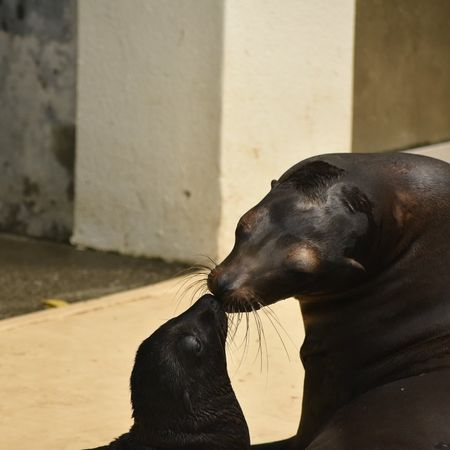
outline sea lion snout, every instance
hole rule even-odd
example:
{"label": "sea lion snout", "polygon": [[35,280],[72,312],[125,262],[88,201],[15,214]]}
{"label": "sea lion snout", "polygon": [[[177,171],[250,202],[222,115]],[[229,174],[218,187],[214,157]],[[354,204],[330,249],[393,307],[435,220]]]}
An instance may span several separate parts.
{"label": "sea lion snout", "polygon": [[254,290],[246,285],[249,278],[245,271],[241,270],[240,272],[234,271],[232,267],[222,264],[211,270],[207,283],[211,292],[219,298],[221,303],[227,312],[245,311],[248,312],[260,308],[259,298]]}
{"label": "sea lion snout", "polygon": [[227,266],[223,263],[212,270],[208,276],[207,284],[210,291],[220,298],[226,297],[230,291],[241,288],[247,277],[246,276],[243,269],[238,268],[239,271],[235,270],[232,266]]}
{"label": "sea lion snout", "polygon": [[223,305],[217,298],[210,294],[206,294],[199,299],[194,306],[192,310],[195,319],[197,319],[206,316],[213,316],[217,322],[221,322],[226,321],[225,309]]}
{"label": "sea lion snout", "polygon": [[216,266],[215,268],[211,270],[209,274],[207,279],[207,283],[209,290],[217,295],[221,294],[227,290],[227,278],[223,275],[223,271],[220,266]]}
{"label": "sea lion snout", "polygon": [[223,311],[223,307],[221,303],[214,296],[210,294],[207,294],[203,296],[197,301],[197,305],[199,308],[210,309],[216,312],[220,312]]}
{"label": "sea lion snout", "polygon": [[196,303],[178,318],[178,327],[174,328],[176,334],[181,332],[177,330],[186,330],[188,328],[197,329],[199,333],[207,336],[211,333],[216,334],[217,330],[220,330],[220,335],[225,341],[227,333],[227,322],[228,322],[223,303],[211,294],[206,294],[199,299]]}
{"label": "sea lion snout", "polygon": [[184,322],[188,320],[197,320],[200,315],[207,313],[212,313],[220,317],[225,313],[224,309],[222,304],[217,298],[210,294],[206,294],[201,297],[186,311],[177,318],[178,322]]}

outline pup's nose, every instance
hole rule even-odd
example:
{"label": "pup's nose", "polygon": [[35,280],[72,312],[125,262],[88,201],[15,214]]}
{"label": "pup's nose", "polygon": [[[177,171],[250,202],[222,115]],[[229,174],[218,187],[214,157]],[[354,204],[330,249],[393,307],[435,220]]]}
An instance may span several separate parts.
{"label": "pup's nose", "polygon": [[215,297],[213,295],[207,294],[201,297],[197,302],[200,306],[207,308],[205,309],[210,309],[216,311],[222,308],[221,302]]}

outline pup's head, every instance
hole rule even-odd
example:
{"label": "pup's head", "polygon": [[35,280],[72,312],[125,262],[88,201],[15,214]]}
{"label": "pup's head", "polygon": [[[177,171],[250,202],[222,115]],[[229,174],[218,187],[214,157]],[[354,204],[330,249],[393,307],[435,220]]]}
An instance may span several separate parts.
{"label": "pup's head", "polygon": [[[179,445],[173,448],[191,448],[230,449],[245,449],[249,442],[247,425],[231,386],[227,371],[225,348],[227,329],[227,319],[222,304],[211,295],[205,295],[184,313],[168,321],[143,342],[138,349],[131,377],[131,396],[135,426],[141,431],[146,430],[152,445]],[[214,434],[220,434],[219,443],[214,441]],[[227,436],[231,439],[228,443]]]}

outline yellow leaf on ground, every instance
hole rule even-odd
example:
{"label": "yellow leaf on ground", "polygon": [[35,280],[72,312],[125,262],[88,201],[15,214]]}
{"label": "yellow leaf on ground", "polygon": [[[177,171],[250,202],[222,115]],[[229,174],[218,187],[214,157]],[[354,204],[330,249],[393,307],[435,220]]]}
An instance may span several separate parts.
{"label": "yellow leaf on ground", "polygon": [[68,306],[70,304],[66,301],[61,299],[46,299],[42,301],[42,304],[48,307],[56,308]]}

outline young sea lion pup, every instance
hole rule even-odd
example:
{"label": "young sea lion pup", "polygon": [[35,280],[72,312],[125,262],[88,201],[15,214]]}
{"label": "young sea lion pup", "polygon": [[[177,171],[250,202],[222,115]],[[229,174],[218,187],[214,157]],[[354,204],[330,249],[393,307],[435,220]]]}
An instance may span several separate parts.
{"label": "young sea lion pup", "polygon": [[189,450],[245,450],[250,448],[249,431],[244,417],[231,385],[227,370],[225,348],[225,343],[227,332],[227,317],[221,304],[212,295],[205,295],[184,313],[170,320],[163,325],[141,344],[137,352],[130,382],[134,423],[129,432],[124,434],[108,445],[95,449],[128,450],[153,450],[166,449]]}

